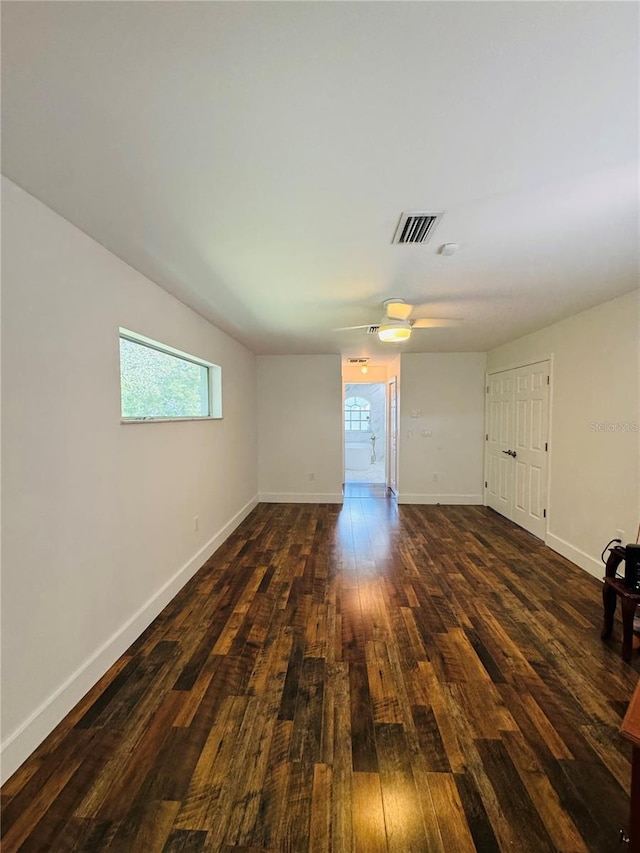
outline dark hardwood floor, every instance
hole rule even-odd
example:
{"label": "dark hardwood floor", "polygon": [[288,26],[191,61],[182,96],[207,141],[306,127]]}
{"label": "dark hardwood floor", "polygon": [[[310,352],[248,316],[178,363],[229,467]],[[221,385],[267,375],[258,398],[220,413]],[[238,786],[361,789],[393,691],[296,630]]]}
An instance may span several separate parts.
{"label": "dark hardwood floor", "polygon": [[616,641],[601,643],[601,584],[504,519],[482,507],[400,506],[359,487],[339,506],[261,504],[3,788],[2,851],[66,851],[243,851],[365,853],[533,851],[617,851],[617,829],[628,826],[630,751],[619,735],[620,722],[638,677],[638,657],[626,665],[619,656],[620,623],[616,617]]}

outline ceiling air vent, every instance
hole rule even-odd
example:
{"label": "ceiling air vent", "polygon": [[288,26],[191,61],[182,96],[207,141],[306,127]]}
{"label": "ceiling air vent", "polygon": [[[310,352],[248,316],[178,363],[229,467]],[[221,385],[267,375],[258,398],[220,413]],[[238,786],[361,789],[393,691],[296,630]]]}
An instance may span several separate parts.
{"label": "ceiling air vent", "polygon": [[367,334],[377,334],[377,333],[379,329],[379,325],[372,325],[367,328]]}
{"label": "ceiling air vent", "polygon": [[348,358],[348,362],[349,364],[360,365],[367,364],[370,358],[366,357],[361,357],[359,358]]}
{"label": "ceiling air vent", "polygon": [[444,213],[445,212],[428,213],[418,212],[402,213],[392,241],[395,244],[424,244],[428,242]]}

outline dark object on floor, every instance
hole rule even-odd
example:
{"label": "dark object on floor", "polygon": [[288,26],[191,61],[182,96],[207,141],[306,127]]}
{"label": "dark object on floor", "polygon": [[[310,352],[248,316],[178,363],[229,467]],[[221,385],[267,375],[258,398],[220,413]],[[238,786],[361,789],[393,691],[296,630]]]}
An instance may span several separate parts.
{"label": "dark object on floor", "polygon": [[625,585],[630,591],[640,593],[640,544],[630,544],[626,546],[625,567]]}

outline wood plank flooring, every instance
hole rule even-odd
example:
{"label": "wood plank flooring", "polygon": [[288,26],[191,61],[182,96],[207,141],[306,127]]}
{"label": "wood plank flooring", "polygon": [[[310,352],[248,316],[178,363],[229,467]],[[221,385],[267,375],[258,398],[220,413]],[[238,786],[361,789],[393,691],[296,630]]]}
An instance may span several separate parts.
{"label": "wood plank flooring", "polygon": [[639,674],[638,655],[629,666],[619,658],[620,617],[612,642],[601,643],[601,585],[516,526],[483,507],[398,506],[360,486],[340,505],[260,505],[2,789],[2,851],[76,851],[313,853],[468,853],[618,850],[617,829],[628,826],[630,750],[617,731]]}

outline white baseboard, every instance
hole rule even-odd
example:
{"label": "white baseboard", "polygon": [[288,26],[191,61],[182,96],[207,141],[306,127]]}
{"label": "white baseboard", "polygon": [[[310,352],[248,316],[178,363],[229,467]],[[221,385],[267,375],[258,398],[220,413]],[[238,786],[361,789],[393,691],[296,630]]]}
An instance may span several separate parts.
{"label": "white baseboard", "polygon": [[1,759],[0,782],[4,783],[113,664],[140,635],[204,563],[224,542],[257,505],[259,497],[255,496],[155,593],[112,636],[87,658],[85,662],[16,729],[3,741],[0,749]]}
{"label": "white baseboard", "polygon": [[442,505],[481,505],[484,497],[480,494],[465,495],[455,494],[445,494],[439,495],[402,493],[401,491],[397,496],[397,503],[402,504],[429,505],[441,504]]}
{"label": "white baseboard", "polygon": [[545,544],[549,547],[581,568],[593,576],[600,580],[604,577],[605,567],[601,561],[591,556],[557,536],[548,531],[545,538]]}
{"label": "white baseboard", "polygon": [[343,495],[340,491],[339,493],[260,493],[259,498],[260,502],[267,503],[312,503],[323,504],[327,503],[336,504],[343,504]]}

